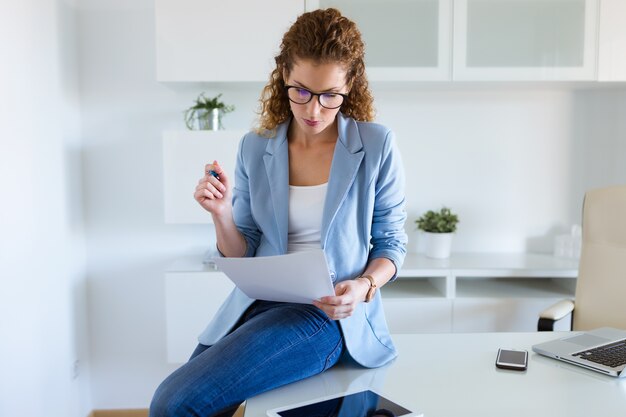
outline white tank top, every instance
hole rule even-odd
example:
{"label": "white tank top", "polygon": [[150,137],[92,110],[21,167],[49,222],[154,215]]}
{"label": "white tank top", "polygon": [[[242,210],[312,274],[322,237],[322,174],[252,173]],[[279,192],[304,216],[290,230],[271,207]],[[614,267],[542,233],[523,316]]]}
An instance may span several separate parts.
{"label": "white tank top", "polygon": [[324,205],[328,183],[311,186],[289,186],[288,243],[288,253],[317,249],[321,249],[321,224]]}

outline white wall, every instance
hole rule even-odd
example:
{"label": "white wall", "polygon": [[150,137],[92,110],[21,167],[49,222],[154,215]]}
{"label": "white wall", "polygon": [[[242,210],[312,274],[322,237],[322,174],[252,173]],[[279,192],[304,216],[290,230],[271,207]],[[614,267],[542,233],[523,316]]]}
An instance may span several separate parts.
{"label": "white wall", "polygon": [[[2,329],[8,327],[16,341],[0,344],[1,357],[32,362],[19,374],[17,360],[1,367],[32,388],[41,402],[25,402],[30,413],[14,413],[20,399],[0,403],[1,415],[80,415],[60,409],[90,399],[81,380],[90,375],[93,409],[147,407],[155,387],[174,367],[166,363],[163,270],[176,257],[198,247],[208,247],[213,239],[210,226],[163,224],[161,131],[183,128],[182,112],[201,90],[213,95],[222,92],[225,100],[238,106],[236,113],[227,115],[225,125],[231,128],[248,128],[252,124],[261,84],[166,85],[155,82],[154,11],[152,0],[79,0],[76,37],[69,21],[59,26],[59,16],[72,17],[61,2],[47,1],[44,7],[32,0],[19,2],[0,18],[0,30],[12,29],[24,38],[26,47],[14,43],[15,35],[2,35],[2,50],[9,48],[13,82],[1,77],[3,96],[7,90],[11,101],[2,99],[2,162],[2,246]],[[375,84],[379,120],[395,128],[408,174],[407,191],[410,221],[424,210],[446,204],[460,213],[461,222],[455,249],[465,251],[549,250],[552,236],[578,221],[583,190],[588,187],[626,181],[626,126],[622,116],[626,108],[625,90],[589,91],[560,87],[495,84],[404,87]],[[87,265],[90,356],[76,381],[68,377],[75,356],[82,359],[83,312],[81,199],[84,204]],[[76,133],[78,116],[74,70],[65,64],[73,42],[78,42],[82,128],[82,149]],[[14,111],[18,108],[33,109],[32,98],[37,97],[35,109],[47,108],[47,112]],[[406,224],[414,245],[413,223]],[[84,411],[83,403],[71,407]],[[38,412],[45,402],[47,413]]]}
{"label": "white wall", "polygon": [[[494,83],[453,85],[435,90],[415,87],[406,92],[379,83],[374,86],[381,121],[395,128],[404,153],[407,170],[407,194],[409,218],[413,220],[426,210],[446,204],[458,211],[461,219],[454,245],[456,251],[528,251],[551,252],[554,235],[567,232],[571,224],[579,223],[584,191],[590,188],[622,183],[626,183],[626,122],[623,116],[626,109],[626,89],[624,84],[595,89],[554,84],[509,85]],[[412,224],[406,224],[413,248],[417,237]]]}
{"label": "white wall", "polygon": [[76,29],[74,5],[69,0],[24,0],[17,2],[4,1],[0,8],[0,301],[0,416],[85,417],[91,408],[89,387],[84,250],[84,234],[82,216],[79,103],[75,47]]}
{"label": "white wall", "polygon": [[152,1],[92,1],[84,0],[79,11],[81,84],[84,134],[83,165],[84,169],[89,287],[89,311],[91,330],[91,357],[93,404],[95,409],[110,408],[146,407],[157,384],[173,368],[165,363],[165,339],[163,269],[172,259],[198,245],[208,243],[210,227],[183,226],[170,228],[163,223],[161,154],[161,132],[164,128],[183,125],[182,110],[191,97],[184,97],[168,87],[155,83],[154,13]]}
{"label": "white wall", "polygon": [[580,131],[577,144],[578,157],[580,169],[584,174],[582,178],[582,185],[584,189],[626,183],[626,88],[622,86],[622,88],[599,91],[588,91],[577,96],[575,106],[580,108],[579,115],[584,111],[585,118],[579,120]]}
{"label": "white wall", "polygon": [[570,155],[573,144],[573,95],[572,91],[553,89],[517,89],[491,85],[440,91],[412,88],[407,92],[376,85],[376,95],[381,120],[396,130],[405,161],[407,176],[408,229],[412,247],[419,241],[413,222],[423,211],[448,206],[458,213],[461,221],[454,243],[454,250],[470,252],[483,251],[505,252],[534,251],[550,251],[553,234],[575,220],[568,211],[573,197],[580,198]]}

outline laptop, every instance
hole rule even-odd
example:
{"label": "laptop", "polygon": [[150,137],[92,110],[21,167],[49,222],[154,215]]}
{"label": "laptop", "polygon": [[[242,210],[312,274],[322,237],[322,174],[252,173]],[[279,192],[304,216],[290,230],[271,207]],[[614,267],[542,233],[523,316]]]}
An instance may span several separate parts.
{"label": "laptop", "polygon": [[626,377],[624,370],[626,366],[626,331],[613,328],[605,327],[589,331],[580,332],[555,340],[538,344],[532,346],[532,350],[537,353],[565,362],[593,370],[597,372],[616,377]]}

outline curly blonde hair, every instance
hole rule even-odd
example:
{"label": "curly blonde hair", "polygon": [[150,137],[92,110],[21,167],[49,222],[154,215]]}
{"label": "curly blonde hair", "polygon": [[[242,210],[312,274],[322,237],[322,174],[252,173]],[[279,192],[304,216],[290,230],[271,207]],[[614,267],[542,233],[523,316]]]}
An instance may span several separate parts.
{"label": "curly blonde hair", "polygon": [[365,47],[356,24],[342,15],[337,9],[329,8],[303,13],[284,35],[280,47],[280,53],[275,57],[276,67],[272,72],[268,83],[261,93],[258,131],[266,136],[273,136],[277,126],[290,118],[291,112],[288,99],[285,92],[285,82],[283,74],[289,74],[296,59],[305,59],[320,63],[337,63],[345,67],[347,71],[346,79],[349,90],[348,97],[341,108],[341,113],[360,121],[372,121],[374,117],[373,97],[369,89],[364,60]]}

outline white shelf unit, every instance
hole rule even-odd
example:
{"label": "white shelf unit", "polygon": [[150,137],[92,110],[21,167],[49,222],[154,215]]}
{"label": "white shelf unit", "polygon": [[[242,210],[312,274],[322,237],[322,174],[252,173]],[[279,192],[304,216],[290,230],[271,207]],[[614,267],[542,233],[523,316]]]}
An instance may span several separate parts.
{"label": "white shelf unit", "polygon": [[[558,300],[565,298],[573,298],[578,268],[577,260],[556,258],[548,254],[504,253],[458,253],[445,260],[429,259],[422,255],[408,254],[397,280],[381,289],[387,321],[392,334],[497,331],[535,331],[539,312]],[[234,286],[223,273],[202,264],[202,254],[198,253],[178,260],[165,271],[168,361],[178,363],[186,360],[197,342],[197,336],[212,317]]]}
{"label": "white shelf unit", "polygon": [[[398,275],[399,279],[413,278],[417,277],[428,278],[438,277],[445,280],[445,297],[450,299],[457,298],[457,283],[464,278],[564,278],[576,278],[577,274],[578,262],[572,259],[558,258],[548,254],[530,253],[456,253],[446,259],[437,259],[429,258],[423,255],[409,253],[406,257],[404,264]],[[442,288],[441,282],[437,288]]]}
{"label": "white shelf unit", "polygon": [[239,141],[247,131],[241,130],[220,130],[218,131],[167,131],[163,133],[162,139],[163,159],[164,209],[165,224],[207,224],[212,223],[212,217],[193,199],[193,194],[198,181],[204,174],[204,165],[217,160],[227,173],[233,178]]}
{"label": "white shelf unit", "polygon": [[573,298],[578,266],[575,260],[558,258],[545,254],[511,253],[457,253],[447,259],[431,259],[422,255],[408,254],[397,281],[382,288],[387,319],[391,333],[452,332],[505,331],[535,331],[539,312],[553,303],[564,298]]}

